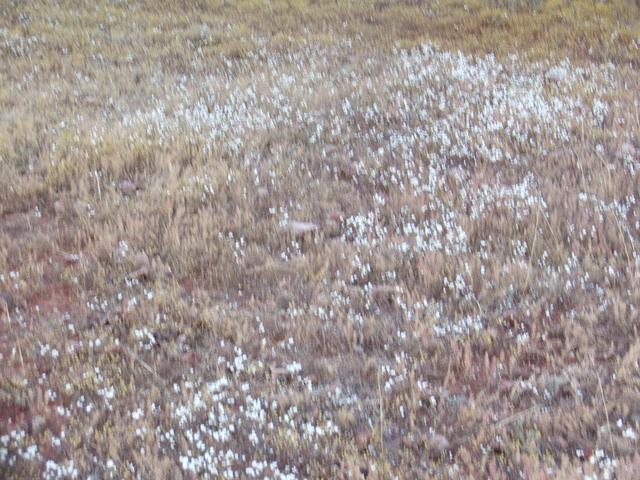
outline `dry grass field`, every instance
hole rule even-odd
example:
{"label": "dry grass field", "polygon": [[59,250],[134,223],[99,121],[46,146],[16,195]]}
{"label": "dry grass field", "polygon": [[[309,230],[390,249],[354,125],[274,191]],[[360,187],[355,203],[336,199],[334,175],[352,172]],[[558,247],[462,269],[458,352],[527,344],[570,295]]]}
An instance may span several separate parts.
{"label": "dry grass field", "polygon": [[9,479],[366,478],[638,479],[640,472],[640,7],[634,0],[211,0],[164,2],[144,0],[30,2],[0,0],[0,477]]}

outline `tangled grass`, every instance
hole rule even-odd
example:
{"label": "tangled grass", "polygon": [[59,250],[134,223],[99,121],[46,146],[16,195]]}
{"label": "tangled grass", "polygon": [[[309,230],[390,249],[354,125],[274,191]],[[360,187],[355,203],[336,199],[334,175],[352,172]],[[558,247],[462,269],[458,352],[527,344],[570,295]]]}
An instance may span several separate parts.
{"label": "tangled grass", "polygon": [[631,2],[360,2],[187,2],[159,7],[157,2],[3,3],[0,28],[0,169],[0,473],[7,478],[514,478],[637,478],[640,417],[638,307],[640,300],[640,141],[639,8]]}

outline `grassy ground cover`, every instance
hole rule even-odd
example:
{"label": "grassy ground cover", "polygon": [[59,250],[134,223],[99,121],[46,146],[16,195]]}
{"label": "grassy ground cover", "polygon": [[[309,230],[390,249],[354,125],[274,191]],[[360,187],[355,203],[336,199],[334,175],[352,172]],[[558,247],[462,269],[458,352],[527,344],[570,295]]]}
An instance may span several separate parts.
{"label": "grassy ground cover", "polygon": [[255,0],[183,2],[0,2],[0,475],[7,478],[365,478],[635,478],[639,477],[640,383],[639,367],[640,193],[640,7],[632,1],[525,2]]}

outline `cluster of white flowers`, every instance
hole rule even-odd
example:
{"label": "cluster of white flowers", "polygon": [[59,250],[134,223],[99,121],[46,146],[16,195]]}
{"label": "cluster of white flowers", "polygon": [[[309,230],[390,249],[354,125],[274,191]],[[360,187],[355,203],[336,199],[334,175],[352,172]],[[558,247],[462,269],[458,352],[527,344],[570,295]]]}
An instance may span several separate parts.
{"label": "cluster of white flowers", "polygon": [[[362,352],[371,320],[387,322],[391,335],[379,341],[385,356],[376,367],[382,394],[394,397],[411,378],[433,408],[440,402],[424,378],[413,378],[415,360],[404,348],[429,336],[457,340],[478,334],[496,319],[486,317],[470,261],[478,260],[481,289],[494,289],[485,269],[494,254],[508,259],[497,274],[502,279],[514,267],[527,269],[527,288],[559,285],[567,296],[577,289],[594,295],[601,313],[614,304],[602,287],[625,279],[624,269],[610,264],[598,272],[586,272],[581,255],[575,252],[558,259],[552,244],[577,241],[583,246],[607,236],[599,226],[611,215],[625,251],[612,252],[614,258],[624,255],[640,266],[635,247],[640,231],[636,195],[605,199],[586,191],[572,197],[589,219],[582,225],[568,224],[562,238],[542,239],[557,234],[550,223],[553,200],[545,197],[541,165],[575,141],[579,132],[601,129],[614,109],[601,85],[619,85],[611,65],[578,67],[568,62],[527,64],[515,57],[505,61],[440,50],[431,44],[368,58],[354,55],[351,42],[329,47],[306,45],[296,50],[271,52],[261,48],[212,72],[178,75],[157,71],[150,76],[149,96],[110,98],[93,119],[72,112],[43,129],[42,149],[58,156],[61,148],[82,159],[99,154],[113,142],[122,142],[135,151],[167,151],[178,145],[216,162],[192,162],[176,182],[163,185],[163,192],[206,208],[229,204],[226,192],[236,186],[253,206],[253,190],[289,194],[273,196],[261,213],[240,212],[241,222],[269,221],[282,230],[302,213],[318,213],[326,207],[314,198],[321,184],[331,193],[355,189],[354,202],[334,207],[338,233],[330,233],[340,257],[326,301],[282,309],[282,321],[298,326],[311,314],[325,333],[344,326]],[[274,462],[274,442],[314,450],[341,433],[333,414],[338,409],[356,410],[365,399],[347,385],[319,389],[305,370],[304,345],[287,332],[275,344],[268,343],[268,322],[256,317],[259,353],[228,339],[210,345],[213,366],[206,379],[192,370],[172,380],[166,420],[148,430],[145,422],[161,408],[139,404],[122,416],[134,422],[136,437],[156,436],[162,454],[173,455],[186,475],[209,477],[298,478],[296,467]],[[83,382],[96,387],[94,398],[69,386],[62,392],[47,390],[47,402],[62,420],[89,416],[102,406],[111,412],[123,391],[120,380],[92,365],[79,373]],[[74,461],[58,463],[40,457],[37,445],[29,444],[22,431],[0,436],[0,462],[43,461],[46,478],[78,477]],[[127,277],[112,298],[90,297],[85,306],[97,315],[110,315],[119,307],[135,312],[161,295],[137,279]],[[40,343],[35,354],[55,362],[66,353],[92,355],[122,338],[84,338],[69,316],[63,318],[67,344]],[[153,310],[154,327],[135,324],[125,333],[142,356],[160,347],[170,316]],[[248,259],[255,236],[221,229],[216,235],[238,266]],[[428,279],[437,287],[427,294],[403,286],[421,275],[416,261],[444,257],[449,264]],[[17,57],[26,56],[38,41],[0,27],[0,48]],[[308,240],[294,237],[272,249],[277,261],[305,260]],[[185,42],[198,58],[215,37],[203,24]],[[97,94],[98,82],[80,71],[73,79],[76,99]],[[95,461],[110,475],[136,473],[136,466],[105,459]],[[307,395],[332,407],[318,413],[307,406],[311,401],[291,405],[278,396]],[[512,327],[506,338],[524,349],[532,338],[523,323]],[[598,450],[590,460],[604,476],[615,474],[615,463]],[[124,263],[132,258],[135,250],[124,238],[118,242],[113,260]],[[0,273],[2,288],[23,289],[20,271]],[[627,148],[621,162],[632,175],[640,169],[633,148]],[[514,307],[515,280],[505,288],[497,309]],[[616,433],[628,441],[637,441],[637,430],[621,419]],[[583,145],[604,159],[610,147],[602,143]],[[58,98],[62,86],[54,81],[40,93]],[[507,235],[491,224],[497,218],[519,235]],[[406,276],[390,258],[395,255],[411,265]],[[519,382],[516,387],[538,396],[538,388],[531,382]],[[59,451],[65,437],[64,429],[50,440]],[[543,306],[548,320],[557,312],[557,303]],[[85,204],[80,209],[92,218],[99,207]],[[239,314],[231,303],[215,316]],[[273,380],[272,392],[258,389],[266,377]],[[404,418],[409,406],[398,397],[400,417]],[[521,232],[536,228],[532,243]],[[276,369],[267,366],[269,356],[278,360]],[[594,312],[575,308],[567,316]],[[42,219],[47,213],[36,207],[33,214]],[[45,374],[37,380],[46,389]],[[94,170],[96,181],[105,175]]]}
{"label": "cluster of white flowers", "polygon": [[[177,422],[168,430],[158,427],[155,435],[162,440],[162,448],[170,453],[179,448],[180,465],[186,471],[207,477],[222,475],[233,477],[239,465],[248,464],[244,473],[250,476],[265,475],[275,478],[284,478],[288,475],[295,475],[295,469],[278,467],[277,462],[271,462],[265,454],[263,440],[264,434],[284,430],[291,436],[298,437],[312,444],[322,436],[338,434],[339,430],[330,419],[321,424],[304,422],[296,406],[291,407],[282,414],[278,413],[278,405],[264,398],[252,396],[250,383],[238,384],[237,380],[230,381],[226,376],[206,383],[200,380],[188,381],[173,386],[174,392],[181,392],[192,399],[187,402],[172,406],[172,418]],[[255,375],[264,375],[264,366],[259,365],[260,370],[243,367],[246,362],[252,363],[240,352],[235,358],[225,361],[227,368],[236,368],[236,373],[253,370]],[[256,454],[248,459],[245,454],[237,453],[234,448],[244,439],[238,435],[240,431],[247,432],[246,439]],[[286,367],[287,372],[297,376],[301,369],[300,364],[294,363]],[[177,446],[175,440],[176,432],[180,432],[187,450]],[[237,370],[238,358],[242,359],[242,370]]]}

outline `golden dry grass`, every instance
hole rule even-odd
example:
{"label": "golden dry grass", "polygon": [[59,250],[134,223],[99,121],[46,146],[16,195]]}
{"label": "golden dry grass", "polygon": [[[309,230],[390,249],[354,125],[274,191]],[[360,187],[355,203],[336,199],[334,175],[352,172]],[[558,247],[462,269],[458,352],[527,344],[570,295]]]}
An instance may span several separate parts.
{"label": "golden dry grass", "polygon": [[640,121],[640,7],[631,1],[524,2],[252,0],[184,2],[1,2],[0,13],[0,475],[7,478],[419,478],[637,478],[640,474],[637,438],[640,433],[639,247]]}

